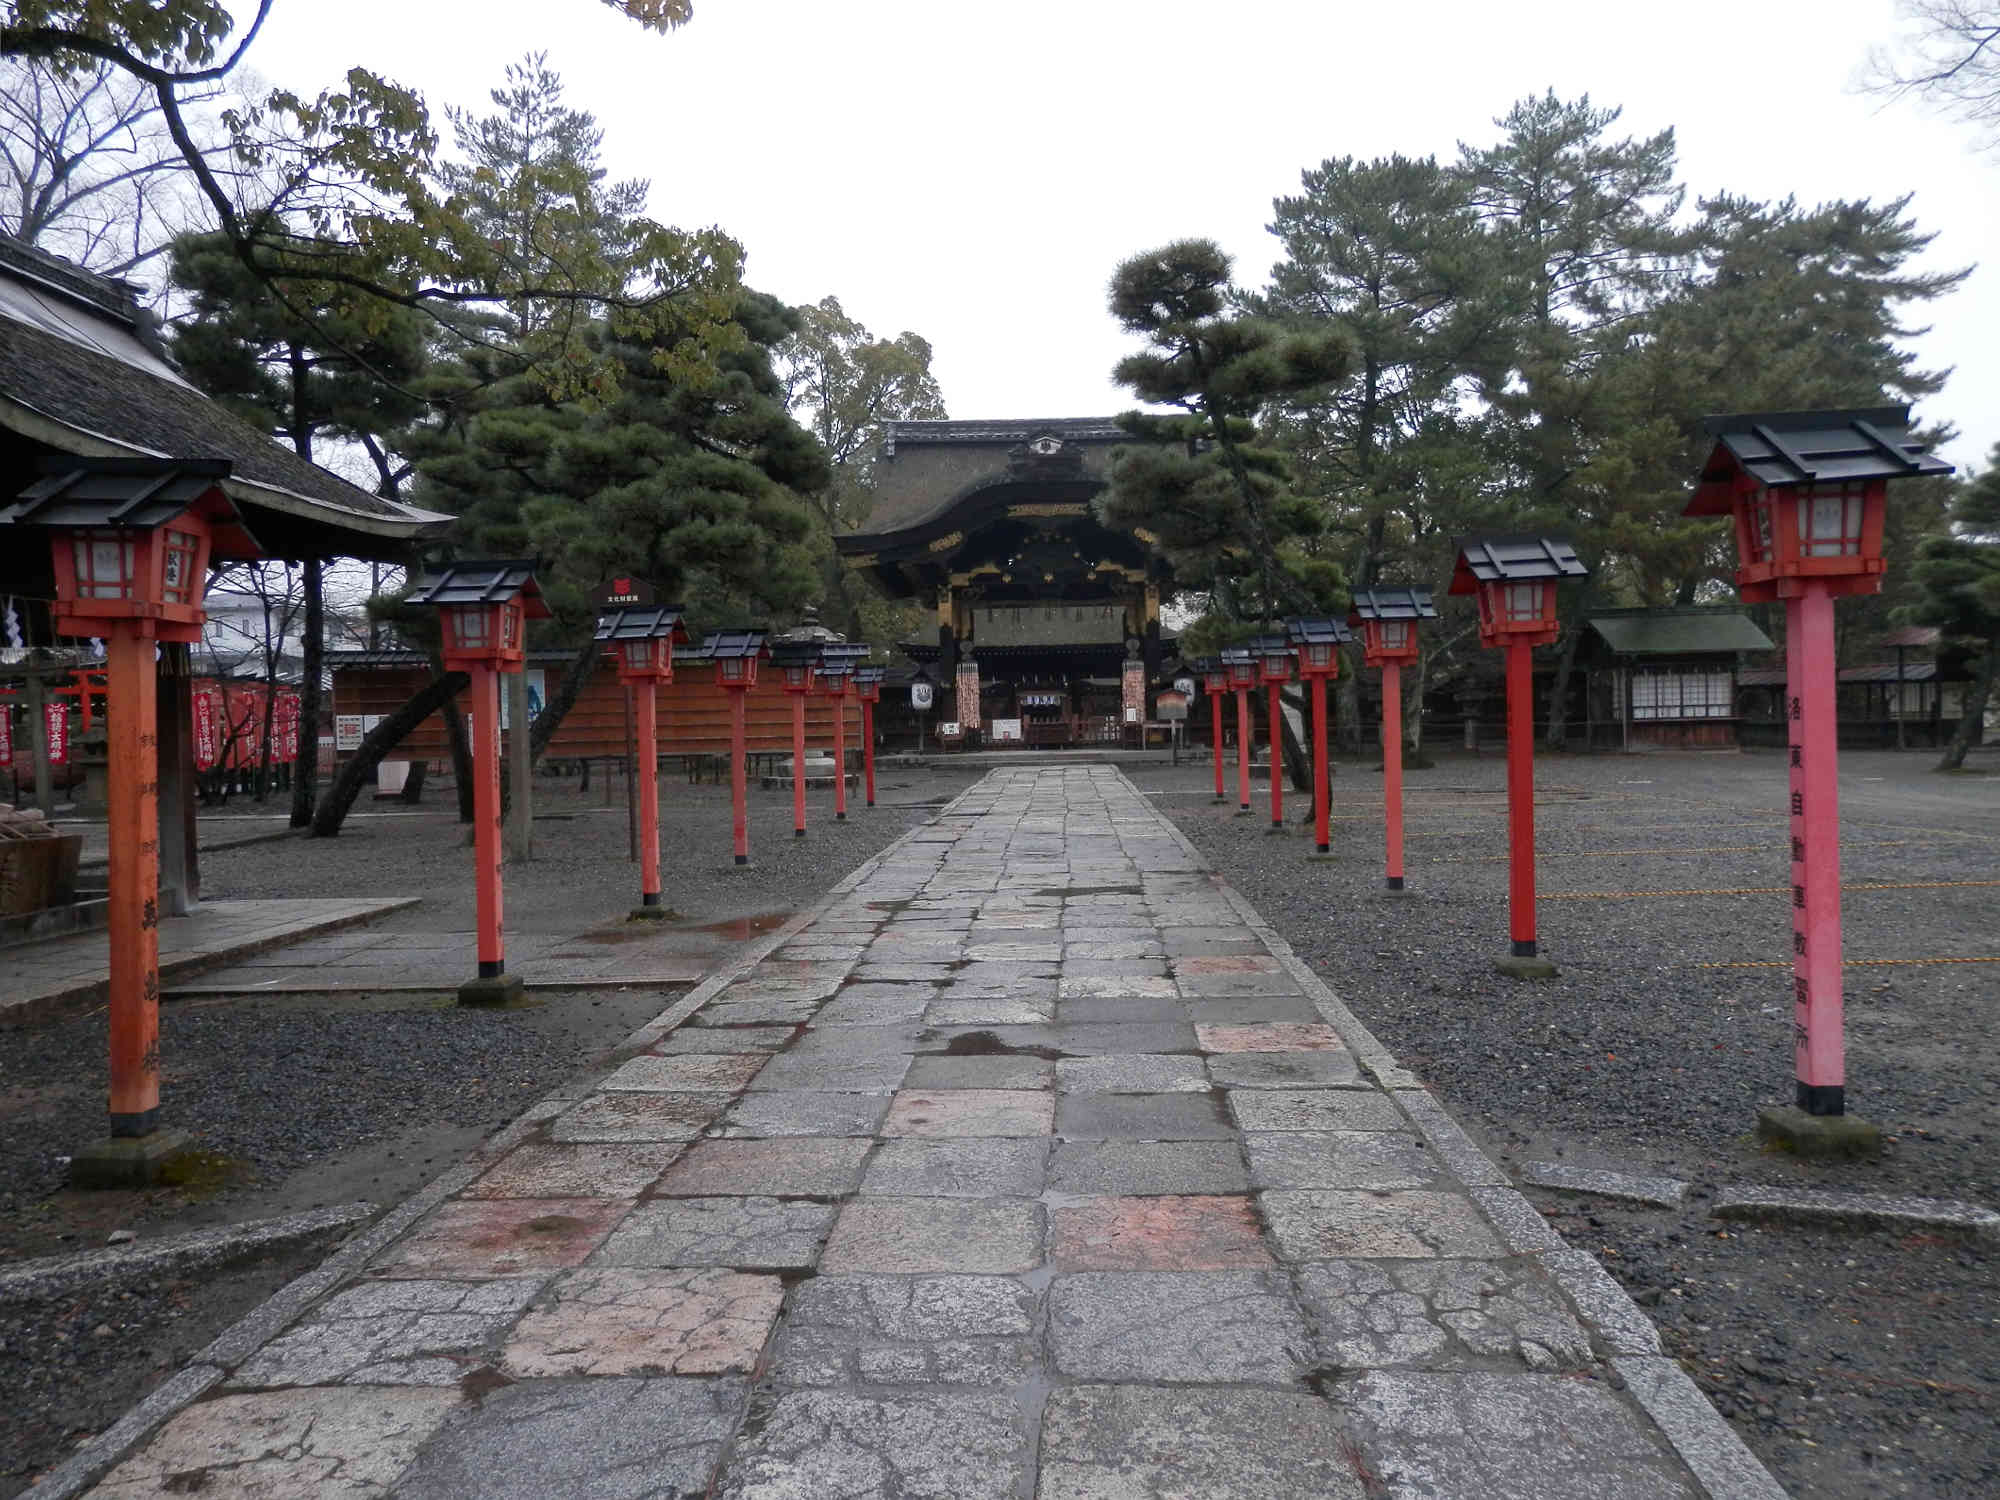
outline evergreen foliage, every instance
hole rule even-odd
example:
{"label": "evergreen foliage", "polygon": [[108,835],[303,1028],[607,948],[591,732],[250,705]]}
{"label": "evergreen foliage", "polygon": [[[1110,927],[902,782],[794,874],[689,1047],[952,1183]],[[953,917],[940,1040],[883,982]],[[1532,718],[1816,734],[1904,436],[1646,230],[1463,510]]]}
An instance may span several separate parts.
{"label": "evergreen foliage", "polygon": [[1911,622],[1936,626],[1943,633],[1977,648],[1976,678],[1954,736],[1937,767],[1945,771],[1961,767],[1980,725],[2000,673],[2000,444],[1995,444],[1986,469],[1960,486],[1949,510],[1950,531],[1924,540],[1913,570],[1922,597],[1902,613]]}

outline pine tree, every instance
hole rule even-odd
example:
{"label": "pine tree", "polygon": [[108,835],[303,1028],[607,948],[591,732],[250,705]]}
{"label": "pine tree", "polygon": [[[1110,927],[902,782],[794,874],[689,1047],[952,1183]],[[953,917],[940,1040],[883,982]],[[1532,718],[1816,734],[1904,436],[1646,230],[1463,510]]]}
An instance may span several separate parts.
{"label": "pine tree", "polygon": [[1110,486],[1096,502],[1105,523],[1125,530],[1143,526],[1155,533],[1181,588],[1205,593],[1222,620],[1244,622],[1324,609],[1345,584],[1335,562],[1303,556],[1294,543],[1320,532],[1321,507],[1292,488],[1290,468],[1282,453],[1258,441],[1257,419],[1273,401],[1340,380],[1350,367],[1350,347],[1336,331],[1291,328],[1232,309],[1229,259],[1211,240],[1175,242],[1121,263],[1111,281],[1110,306],[1124,328],[1143,337],[1149,348],[1120,360],[1113,376],[1144,402],[1181,408],[1180,417],[1126,413],[1119,424],[1144,441],[1114,454]]}
{"label": "pine tree", "polygon": [[1910,622],[1937,626],[1944,635],[1977,645],[1977,677],[1953,737],[1936,769],[1960,770],[1981,724],[2000,672],[2000,443],[1989,454],[1989,467],[1960,486],[1949,513],[1951,532],[1924,541],[1913,571],[1923,597],[1903,612]]}

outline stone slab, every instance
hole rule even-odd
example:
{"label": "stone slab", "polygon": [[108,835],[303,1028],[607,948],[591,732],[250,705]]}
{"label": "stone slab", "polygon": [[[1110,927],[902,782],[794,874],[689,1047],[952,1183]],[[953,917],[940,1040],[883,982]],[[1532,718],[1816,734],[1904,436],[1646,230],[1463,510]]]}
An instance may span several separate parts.
{"label": "stone slab", "polygon": [[693,1141],[729,1102],[728,1095],[705,1093],[620,1093],[591,1095],[552,1121],[549,1139],[558,1142],[612,1142]]}
{"label": "stone slab", "polygon": [[1975,1203],[1902,1195],[1867,1194],[1808,1189],[1760,1188],[1730,1188],[1719,1191],[1710,1211],[1713,1217],[1724,1219],[1766,1219],[1863,1224],[1893,1228],[1945,1230],[2000,1237],[2000,1214]]}
{"label": "stone slab", "polygon": [[585,1269],[558,1279],[517,1325],[502,1354],[501,1369],[514,1378],[658,1374],[699,1375],[752,1370],[778,1312],[784,1291],[778,1278],[717,1269],[679,1270]]}
{"label": "stone slab", "polygon": [[632,1206],[630,1201],[585,1198],[459,1200],[442,1204],[410,1234],[379,1256],[368,1269],[371,1276],[405,1278],[501,1277],[540,1274],[581,1264]]}
{"label": "stone slab", "polygon": [[1428,1190],[1381,1192],[1341,1190],[1283,1190],[1260,1193],[1260,1206],[1279,1256],[1290,1263],[1339,1258],[1369,1259],[1415,1257],[1498,1257],[1507,1253],[1467,1196]]}
{"label": "stone slab", "polygon": [[750,1092],[738,1099],[712,1130],[717,1136],[763,1138],[793,1136],[821,1138],[874,1136],[893,1097],[885,1092],[837,1092],[802,1090]]}
{"label": "stone slab", "polygon": [[1208,1072],[1216,1087],[1229,1089],[1289,1089],[1366,1087],[1353,1054],[1340,1050],[1280,1052],[1227,1052],[1210,1056]]}
{"label": "stone slab", "polygon": [[562,1144],[533,1142],[519,1146],[499,1159],[462,1195],[468,1198],[548,1198],[552,1197],[635,1198],[654,1183],[686,1148],[679,1143],[588,1143]]}
{"label": "stone slab", "polygon": [[590,1258],[590,1265],[633,1267],[725,1267],[743,1271],[811,1269],[836,1213],[833,1205],[814,1201],[755,1196],[658,1199],[636,1207]]}
{"label": "stone slab", "polygon": [[822,1276],[799,1286],[794,1292],[769,1362],[771,1380],[786,1386],[913,1385],[1013,1387],[1033,1377],[1040,1364],[1033,1294],[1019,1282],[1007,1277],[972,1275],[908,1276]]}
{"label": "stone slab", "polygon": [[1045,1136],[1049,1134],[1056,1104],[1050,1093],[1037,1090],[905,1090],[895,1096],[880,1131],[888,1137],[958,1137]]}
{"label": "stone slab", "polygon": [[1309,1340],[1286,1276],[1272,1271],[1237,1270],[1208,1272],[1087,1272],[1058,1276],[1049,1290],[1048,1334],[1056,1367],[1064,1375],[1085,1380],[1293,1384],[1303,1379]]}
{"label": "stone slab", "polygon": [[1108,1054],[1085,1058],[1064,1058],[1056,1063],[1056,1086],[1064,1092],[1137,1094],[1144,1093],[1207,1092],[1210,1083],[1201,1058],[1176,1054]]}
{"label": "stone slab", "polygon": [[1408,1122],[1390,1099],[1380,1093],[1337,1090],[1238,1089],[1228,1092],[1228,1103],[1240,1127],[1247,1132],[1300,1131],[1312,1132],[1409,1130]]}
{"label": "stone slab", "polygon": [[910,1064],[909,1055],[900,1052],[877,1054],[862,1052],[808,1053],[793,1051],[774,1057],[748,1086],[752,1093],[786,1090],[800,1090],[851,1093],[892,1092],[899,1086]]}
{"label": "stone slab", "polygon": [[602,1090],[615,1092],[687,1092],[732,1094],[745,1087],[766,1063],[766,1056],[756,1053],[720,1055],[644,1055],[629,1059],[601,1083]]}
{"label": "stone slab", "polygon": [[1246,1192],[1250,1183],[1235,1141],[1174,1140],[1170,1141],[1090,1139],[1057,1142],[1048,1166],[1048,1188],[1054,1192],[1100,1196],[1231,1194]]}
{"label": "stone slab", "polygon": [[385,1494],[461,1398],[456,1390],[354,1387],[231,1395],[190,1406],[171,1420],[147,1446],[113,1470],[91,1493],[105,1500],[144,1500],[201,1493],[258,1500],[336,1500]]}
{"label": "stone slab", "polygon": [[1056,1133],[1068,1140],[1192,1140],[1233,1138],[1235,1132],[1227,1120],[1219,1093],[1066,1094],[1059,1096]]}
{"label": "stone slab", "polygon": [[1051,1089],[1054,1084],[1054,1061],[1030,1055],[999,1055],[955,1057],[922,1056],[911,1061],[903,1082],[912,1091],[975,1089],[1012,1091]]}
{"label": "stone slab", "polygon": [[1012,1273],[1032,1270],[1042,1263],[1041,1205],[1018,1198],[866,1197],[850,1200],[842,1209],[820,1263],[825,1273]]}
{"label": "stone slab", "polygon": [[489,1357],[544,1284],[539,1278],[474,1282],[398,1280],[349,1287],[316,1310],[308,1320],[269,1342],[233,1374],[232,1387],[332,1386],[337,1384],[455,1386],[466,1372]]}
{"label": "stone slab", "polygon": [[1429,1370],[1504,1367],[1547,1370],[1586,1367],[1594,1358],[1589,1335],[1576,1321],[1562,1295],[1531,1260],[1477,1261],[1452,1259],[1387,1261],[1331,1260],[1303,1266],[1297,1280],[1321,1359],[1342,1369],[1402,1366]]}
{"label": "stone slab", "polygon": [[1704,1500],[1649,1425],[1602,1384],[1561,1374],[1370,1372],[1340,1386],[1335,1398],[1356,1437],[1362,1458],[1387,1495],[1435,1500]]}
{"label": "stone slab", "polygon": [[1025,1481],[1029,1456],[1025,1424],[1011,1398],[967,1394],[870,1396],[808,1389],[781,1395],[736,1444],[716,1492],[720,1500],[830,1500],[834,1497],[893,1496],[900,1500],[1016,1500]]}
{"label": "stone slab", "polygon": [[1123,1385],[1084,1385],[1058,1390],[1050,1397],[1043,1417],[1038,1500],[1271,1500],[1311,1497],[1315,1500],[1379,1500],[1362,1485],[1329,1405],[1314,1396],[1284,1392],[1210,1388],[1162,1389]]}
{"label": "stone slab", "polygon": [[1129,1196],[1094,1198],[1049,1209],[1049,1262],[1062,1271],[1205,1271],[1268,1267],[1274,1264],[1250,1199],[1244,1196]]}
{"label": "stone slab", "polygon": [[1523,1164],[1519,1178],[1525,1184],[1672,1208],[1681,1204],[1689,1185],[1678,1179],[1580,1167],[1563,1163],[1536,1161]]}
{"label": "stone slab", "polygon": [[770,1139],[704,1140],[692,1146],[661,1180],[656,1190],[659,1195],[692,1197],[742,1195],[837,1197],[856,1191],[861,1181],[861,1168],[873,1143],[864,1139],[816,1139],[795,1137]]}
{"label": "stone slab", "polygon": [[1275,1022],[1262,1024],[1207,1023],[1196,1026],[1200,1050],[1210,1053],[1273,1053],[1344,1050],[1344,1045],[1334,1028],[1317,1022]]}
{"label": "stone slab", "polygon": [[583,1500],[661,1500],[705,1493],[747,1401],[746,1383],[739,1377],[535,1381],[504,1387],[457,1413],[425,1446],[394,1488],[398,1500],[545,1500],[556,1495]]}
{"label": "stone slab", "polygon": [[1045,1138],[966,1138],[941,1139],[903,1138],[885,1141],[871,1157],[860,1187],[864,1195],[930,1197],[1036,1197],[1043,1191],[1049,1144]]}

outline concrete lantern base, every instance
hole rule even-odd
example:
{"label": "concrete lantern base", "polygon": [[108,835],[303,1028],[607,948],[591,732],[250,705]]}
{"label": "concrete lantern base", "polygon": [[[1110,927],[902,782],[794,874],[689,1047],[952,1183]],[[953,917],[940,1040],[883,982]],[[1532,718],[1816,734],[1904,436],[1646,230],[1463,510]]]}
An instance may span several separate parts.
{"label": "concrete lantern base", "polygon": [[518,1008],[528,1003],[523,981],[517,974],[503,973],[497,976],[477,978],[466,982],[457,989],[457,1001],[460,1006],[495,1009]]}
{"label": "concrete lantern base", "polygon": [[1331,863],[1340,857],[1331,851],[1321,852],[1316,850],[1305,855],[1304,858],[1309,862],[1320,862]]}
{"label": "concrete lantern base", "polygon": [[161,1129],[137,1137],[110,1137],[93,1142],[71,1156],[69,1185],[83,1189],[135,1189],[161,1185],[172,1162],[190,1148],[190,1138],[185,1132]]}
{"label": "concrete lantern base", "polygon": [[1522,981],[1544,981],[1558,977],[1560,970],[1551,961],[1539,956],[1509,955],[1494,959],[1495,970],[1506,977]]}
{"label": "concrete lantern base", "polygon": [[1765,1108],[1758,1112],[1756,1135],[1760,1143],[1777,1147],[1804,1158],[1821,1160],[1871,1158],[1880,1155],[1883,1134],[1878,1126],[1848,1114],[1814,1115],[1792,1106]]}
{"label": "concrete lantern base", "polygon": [[628,920],[639,921],[663,921],[678,917],[677,911],[663,905],[642,905],[630,908]]}

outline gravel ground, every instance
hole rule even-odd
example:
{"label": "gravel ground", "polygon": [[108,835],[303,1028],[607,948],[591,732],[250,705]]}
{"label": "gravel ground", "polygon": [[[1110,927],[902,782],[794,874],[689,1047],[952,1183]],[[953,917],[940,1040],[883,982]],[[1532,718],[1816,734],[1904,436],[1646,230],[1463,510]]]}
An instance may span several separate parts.
{"label": "gravel ground", "polygon": [[[1789,968],[1698,966],[1787,962],[1790,918],[1783,894],[1748,893],[1789,884],[1781,753],[1546,759],[1538,766],[1540,944],[1563,974],[1547,985],[1505,981],[1489,965],[1507,949],[1504,760],[1453,755],[1407,778],[1409,897],[1383,896],[1379,773],[1355,762],[1336,775],[1332,862],[1307,864],[1306,799],[1287,793],[1290,837],[1268,834],[1267,787],[1255,787],[1253,818],[1210,805],[1205,769],[1134,775],[1202,851],[1508,1169],[1536,1158],[1678,1176],[1700,1187],[1685,1210],[1640,1209],[1534,1188],[1528,1192],[1572,1242],[1592,1249],[1657,1318],[1664,1339],[1780,1480],[1801,1497],[1964,1496],[2000,1491],[2000,1247],[1929,1235],[1712,1222],[1705,1208],[1716,1186],[1740,1183],[1931,1195],[2000,1206],[2000,963],[1895,964],[1848,969],[1849,1108],[1890,1133],[1880,1162],[1816,1166],[1758,1150],[1751,1133],[1757,1107],[1791,1101]],[[1842,757],[1844,882],[1905,885],[1845,896],[1846,954],[1851,959],[2000,957],[2000,885],[2000,868],[2000,776],[1934,776],[1926,754],[1851,753]],[[1620,892],[1679,892],[1628,899],[1569,899]]]}
{"label": "gravel ground", "polygon": [[[556,992],[538,1007],[502,1013],[460,1011],[444,993],[171,1002],[162,1009],[163,1100],[170,1123],[193,1129],[204,1156],[195,1181],[146,1193],[74,1193],[63,1188],[66,1152],[102,1131],[106,1043],[103,1013],[0,1034],[0,1261],[97,1246],[115,1229],[154,1234],[359,1199],[394,1205],[566,1077],[598,1069],[607,1052],[685,988]],[[81,1438],[102,1428],[244,1312],[325,1254],[324,1244],[184,1280],[162,1278],[44,1302],[0,1305],[0,1376],[8,1438],[0,1448],[0,1495],[13,1495]],[[661,802],[666,898],[706,949],[762,935],[977,778],[964,772],[914,772],[882,777],[876,807],[835,824],[817,792],[808,839],[792,839],[788,792],[751,792],[752,867],[729,863],[727,787],[667,785]],[[422,895],[423,905],[374,925],[370,932],[463,932],[473,925],[468,856],[459,826],[434,795],[431,810],[356,818],[337,842],[260,842],[203,856],[206,897]],[[535,860],[506,871],[509,931],[571,934],[617,922],[637,896],[622,807],[604,812],[598,789],[579,799],[572,782],[540,781]]]}

